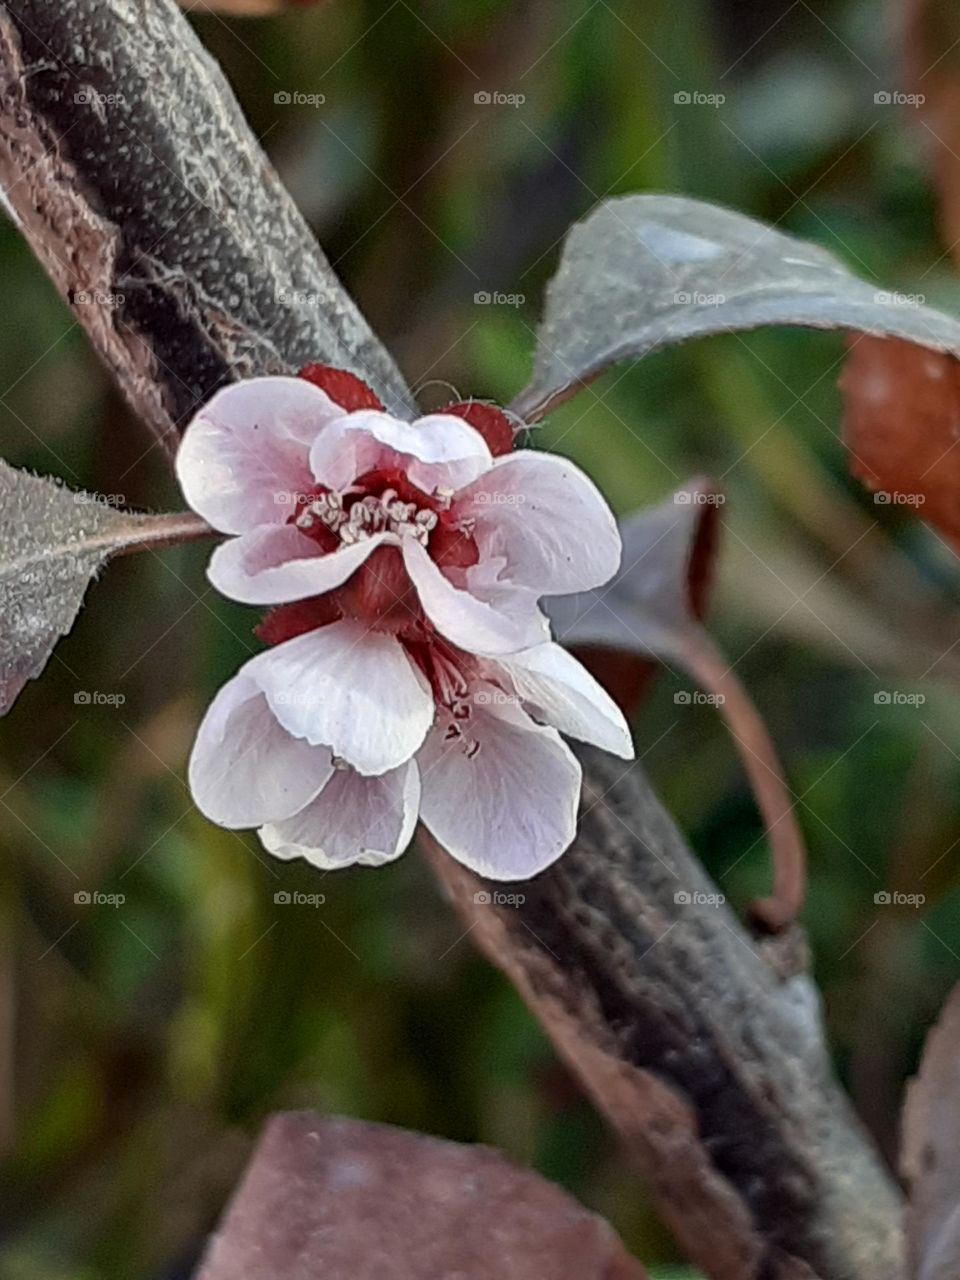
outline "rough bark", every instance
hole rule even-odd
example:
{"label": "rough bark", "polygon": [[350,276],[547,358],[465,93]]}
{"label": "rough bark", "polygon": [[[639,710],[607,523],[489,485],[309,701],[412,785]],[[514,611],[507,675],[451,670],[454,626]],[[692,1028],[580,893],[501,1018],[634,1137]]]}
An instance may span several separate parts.
{"label": "rough bark", "polygon": [[[827,1280],[893,1280],[903,1274],[899,1198],[831,1073],[815,986],[806,971],[805,945],[799,932],[760,942],[753,938],[730,911],[653,793],[641,770],[586,748],[581,752],[586,776],[577,843],[550,870],[531,882],[498,886],[483,883],[422,836],[432,863],[471,928],[470,937],[505,971],[635,1157],[667,1219],[693,1261],[718,1280],[781,1279],[810,1275]],[[524,899],[514,906],[504,891]]]}
{"label": "rough bark", "polygon": [[137,411],[167,448],[175,445],[177,428],[219,385],[254,372],[284,372],[312,360],[331,362],[376,382],[394,409],[410,409],[410,398],[392,361],[340,284],[246,123],[225,79],[183,18],[167,0],[21,0],[0,6],[0,181],[9,209]]}
{"label": "rough bark", "polygon": [[[478,943],[514,982],[645,1171],[661,1209],[691,1257],[718,1280],[895,1280],[902,1275],[898,1198],[832,1078],[812,982],[796,965],[783,963],[783,939],[771,959],[725,908],[675,901],[677,892],[715,892],[636,767],[631,770],[590,752],[579,842],[552,871],[518,890],[527,899],[519,909],[474,900],[480,884],[436,849],[432,860]],[[411,402],[393,363],[344,293],[250,134],[224,81],[169,0],[9,0],[0,4],[0,182],[27,239],[66,295],[148,425],[167,443],[199,399],[230,378],[321,358],[351,368],[372,382],[393,408]],[[122,303],[76,303],[76,291],[123,294]],[[120,103],[74,101],[88,90],[122,96]],[[287,300],[297,290],[317,295],[313,306]]]}

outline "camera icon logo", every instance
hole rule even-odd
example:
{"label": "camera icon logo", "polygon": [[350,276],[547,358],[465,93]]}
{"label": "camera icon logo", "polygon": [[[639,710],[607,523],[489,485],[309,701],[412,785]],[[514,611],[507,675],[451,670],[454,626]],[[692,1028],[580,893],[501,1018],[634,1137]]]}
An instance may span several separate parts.
{"label": "camera icon logo", "polygon": [[892,101],[892,94],[888,91],[879,91],[874,94],[874,103],[880,105],[889,105]]}
{"label": "camera icon logo", "polygon": [[692,900],[691,895],[688,891],[680,890],[674,893],[674,902],[678,905],[689,905]]}
{"label": "camera icon logo", "polygon": [[687,105],[691,103],[692,100],[690,91],[679,91],[674,94],[673,99],[674,103],[680,105]]}
{"label": "camera icon logo", "polygon": [[474,903],[478,905],[489,905],[491,901],[491,896],[489,892],[485,891],[478,891],[473,896]]}
{"label": "camera icon logo", "polygon": [[292,101],[292,95],[287,91],[279,91],[274,94],[274,103],[278,105],[289,105]]}
{"label": "camera icon logo", "polygon": [[89,905],[92,900],[91,893],[88,891],[77,891],[74,895],[74,903],[78,905]]}
{"label": "camera icon logo", "polygon": [[890,691],[879,691],[874,694],[874,702],[878,705],[890,705],[892,698]]}
{"label": "camera icon logo", "polygon": [[477,305],[489,305],[491,302],[491,294],[486,291],[479,291],[474,294],[474,303]]}
{"label": "camera icon logo", "polygon": [[474,103],[478,105],[490,105],[492,98],[490,91],[477,91],[474,95]]}
{"label": "camera icon logo", "polygon": [[890,891],[879,891],[874,894],[873,900],[876,905],[890,905],[892,901],[892,897]]}
{"label": "camera icon logo", "polygon": [[90,691],[80,690],[75,692],[74,697],[74,703],[77,705],[89,705],[92,700]]}
{"label": "camera icon logo", "polygon": [[291,903],[291,896],[290,892],[281,890],[274,893],[273,898],[274,903],[280,905],[287,905]]}
{"label": "camera icon logo", "polygon": [[674,695],[674,703],[678,705],[689,705],[692,700],[692,696],[689,690],[679,690]]}

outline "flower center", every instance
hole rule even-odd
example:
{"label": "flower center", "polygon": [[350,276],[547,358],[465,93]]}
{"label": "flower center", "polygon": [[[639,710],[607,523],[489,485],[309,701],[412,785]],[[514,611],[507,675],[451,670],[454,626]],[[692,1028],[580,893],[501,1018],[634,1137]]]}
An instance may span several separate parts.
{"label": "flower center", "polygon": [[413,537],[426,547],[443,514],[449,511],[449,494],[439,489],[431,496],[410,482],[402,470],[381,468],[365,473],[344,491],[335,491],[322,486],[298,496],[296,509],[290,520],[301,532],[317,541],[326,552],[342,545],[352,545],[381,532]]}
{"label": "flower center", "polygon": [[403,501],[394,488],[387,488],[378,496],[369,493],[362,496],[358,485],[344,492],[327,491],[310,500],[293,519],[297,527],[308,534],[318,522],[339,537],[341,544],[352,545],[382,531],[414,537],[425,547],[431,533],[438,523],[438,514],[431,506],[418,506],[415,501]]}
{"label": "flower center", "polygon": [[[478,563],[479,553],[470,525],[462,525],[451,506],[452,492],[439,488],[429,495],[412,483],[401,469],[378,468],[364,474],[341,492],[321,486],[297,495],[295,507],[287,521],[318,545],[322,554],[329,554],[384,532],[418,541],[442,570],[462,570]],[[274,608],[255,631],[262,640],[275,644],[340,617],[356,618],[373,628],[415,641],[433,633],[405,568],[399,546],[378,546],[346,583],[323,596]]]}

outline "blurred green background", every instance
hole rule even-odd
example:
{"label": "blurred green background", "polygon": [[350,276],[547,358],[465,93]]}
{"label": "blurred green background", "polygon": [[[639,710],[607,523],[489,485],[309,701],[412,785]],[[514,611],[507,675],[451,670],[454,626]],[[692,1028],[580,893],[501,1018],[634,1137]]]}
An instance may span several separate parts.
{"label": "blurred green background", "polygon": [[[255,648],[255,612],[215,598],[202,575],[208,547],[121,560],[92,591],[79,624],[3,725],[0,758],[0,1278],[9,1280],[123,1280],[187,1276],[268,1112],[308,1106],[495,1145],[561,1183],[610,1219],[657,1277],[679,1262],[635,1177],[510,987],[479,958],[414,852],[387,869],[326,875],[269,860],[253,838],[217,830],[195,813],[182,779],[192,734],[212,693]],[[831,248],[859,274],[960,314],[960,283],[942,244],[915,111],[875,102],[876,92],[908,88],[898,63],[897,12],[869,3],[590,3],[586,0],[332,0],[318,8],[247,22],[200,12],[193,20],[340,273],[431,408],[456,391],[507,400],[525,381],[542,292],[566,227],[606,195],[657,189],[723,201]],[[926,1029],[960,968],[956,690],[927,656],[908,602],[932,599],[948,618],[958,597],[954,554],[906,513],[879,507],[845,473],[836,382],[844,351],[840,336],[794,331],[715,338],[614,371],[553,415],[536,440],[581,462],[622,514],[663,497],[696,471],[718,476],[728,495],[712,615],[714,632],[767,719],[782,756],[812,860],[806,917],[838,1067],[885,1153],[895,1151],[897,1104]],[[12,225],[0,226],[0,266],[9,299],[0,314],[0,417],[7,460],[154,510],[182,505],[170,478]],[[635,723],[637,747],[670,808],[738,908],[769,884],[767,845],[732,742],[712,709],[673,702],[689,681],[665,672]],[[879,890],[925,895],[921,908],[875,905]],[[275,904],[275,892],[324,893],[323,907]],[[880,689],[924,693],[922,705],[877,705]],[[519,106],[474,101],[479,92],[524,95]],[[674,100],[687,92],[724,95],[718,107]],[[124,895],[120,905],[83,904],[76,893]],[[124,697],[123,703],[76,703],[80,690]],[[325,96],[318,107],[276,99],[295,93]],[[483,304],[478,293],[521,296]]]}

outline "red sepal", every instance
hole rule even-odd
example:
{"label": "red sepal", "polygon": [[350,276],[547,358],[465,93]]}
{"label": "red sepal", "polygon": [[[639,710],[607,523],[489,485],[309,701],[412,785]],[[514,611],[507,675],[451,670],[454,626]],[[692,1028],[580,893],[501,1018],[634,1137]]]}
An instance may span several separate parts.
{"label": "red sepal", "polygon": [[266,644],[275,645],[338,620],[343,615],[332,593],[327,594],[277,606],[269,610],[254,629],[254,634]]}
{"label": "red sepal", "polygon": [[317,363],[309,363],[301,369],[298,376],[310,382],[326,393],[334,402],[348,412],[363,409],[383,410],[383,404],[370,387],[359,378],[348,371]]}
{"label": "red sepal", "polygon": [[503,411],[496,407],[479,401],[453,403],[442,407],[438,412],[460,417],[481,434],[494,457],[512,451],[514,439],[514,427]]}

